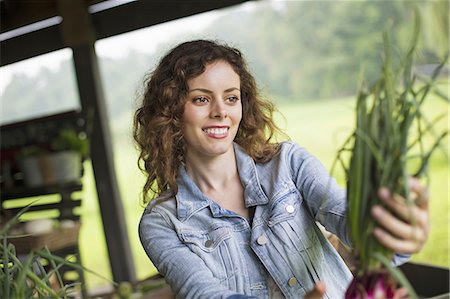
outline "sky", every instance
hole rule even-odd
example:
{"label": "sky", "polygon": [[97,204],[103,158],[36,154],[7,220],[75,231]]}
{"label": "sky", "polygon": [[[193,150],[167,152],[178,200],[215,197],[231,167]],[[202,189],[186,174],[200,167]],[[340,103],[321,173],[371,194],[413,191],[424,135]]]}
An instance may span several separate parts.
{"label": "sky", "polygon": [[126,55],[131,50],[135,50],[146,53],[152,53],[156,50],[158,45],[169,41],[172,37],[181,33],[200,32],[210,24],[223,13],[219,11],[214,11],[205,13],[165,23],[138,30],[118,36],[98,41],[96,44],[96,51],[99,56],[104,57],[110,57],[114,58]]}

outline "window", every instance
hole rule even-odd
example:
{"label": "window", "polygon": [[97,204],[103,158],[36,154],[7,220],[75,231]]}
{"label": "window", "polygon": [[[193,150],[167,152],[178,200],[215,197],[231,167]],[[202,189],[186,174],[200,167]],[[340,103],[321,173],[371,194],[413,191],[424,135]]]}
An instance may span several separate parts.
{"label": "window", "polygon": [[5,66],[0,68],[0,123],[1,125],[54,114],[67,111],[80,109],[80,105],[79,101],[73,64],[71,58],[73,52],[69,49],[63,49],[54,52],[29,59]]}

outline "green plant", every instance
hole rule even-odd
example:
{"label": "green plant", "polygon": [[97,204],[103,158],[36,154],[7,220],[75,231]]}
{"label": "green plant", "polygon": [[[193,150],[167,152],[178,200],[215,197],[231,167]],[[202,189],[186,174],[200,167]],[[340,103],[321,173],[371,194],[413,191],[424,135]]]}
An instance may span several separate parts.
{"label": "green plant", "polygon": [[88,140],[83,134],[79,134],[73,129],[64,129],[60,131],[60,132],[57,138],[53,141],[51,146],[53,150],[58,151],[72,150],[80,153],[84,157],[88,156],[89,149],[89,145]]}
{"label": "green plant", "polygon": [[[59,269],[63,266],[68,266],[74,269],[87,271],[99,275],[78,264],[65,259],[53,254],[45,247],[38,250],[29,252],[25,258],[19,258],[17,254],[14,246],[9,240],[8,232],[19,222],[19,217],[28,210],[30,206],[28,206],[23,209],[13,218],[6,223],[0,230],[0,298],[66,298],[78,290],[80,283],[64,285]],[[47,270],[46,265],[50,266]]]}
{"label": "green plant", "polygon": [[20,158],[35,157],[41,156],[46,154],[47,152],[48,154],[48,150],[38,146],[32,145],[33,146],[29,146],[22,148],[20,152],[19,151],[19,156]]}
{"label": "green plant", "polygon": [[[408,288],[411,298],[418,298],[413,289],[401,273],[390,265],[393,253],[379,243],[372,234],[377,222],[369,215],[373,205],[383,205],[377,194],[380,187],[386,187],[405,198],[409,206],[416,204],[409,194],[407,181],[410,176],[423,177],[427,178],[429,159],[447,135],[448,131],[437,133],[434,128],[441,116],[430,122],[422,112],[422,106],[432,91],[448,102],[448,97],[435,87],[441,69],[447,63],[448,55],[444,62],[437,67],[430,79],[422,78],[412,72],[420,28],[418,16],[417,18],[412,43],[405,55],[395,59],[388,32],[384,33],[384,60],[383,71],[379,79],[369,88],[362,88],[358,94],[356,110],[356,128],[339,152],[337,160],[341,162],[346,174],[348,209],[348,219],[354,254],[356,258],[358,271],[346,294],[346,298],[372,298],[377,291],[387,298],[392,298],[396,287],[393,278]],[[345,152],[351,154],[348,164],[342,156]]]}

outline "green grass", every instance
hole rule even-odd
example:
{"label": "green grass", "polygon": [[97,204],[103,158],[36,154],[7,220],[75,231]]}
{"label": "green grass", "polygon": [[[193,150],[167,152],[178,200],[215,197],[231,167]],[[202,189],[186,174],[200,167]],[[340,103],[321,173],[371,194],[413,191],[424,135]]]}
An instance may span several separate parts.
{"label": "green grass", "polygon": [[[284,118],[277,114],[277,121],[281,127],[285,129],[290,137],[318,157],[329,170],[338,150],[353,127],[354,97],[346,99],[285,104],[278,107]],[[131,119],[124,119],[116,126],[123,130],[113,136],[120,136],[115,144],[115,151],[116,171],[124,208],[130,242],[136,268],[138,280],[157,273],[142,248],[137,235],[137,226],[143,210],[140,204],[141,189],[144,178],[137,168],[136,163],[137,152],[133,149],[130,129]],[[430,211],[432,228],[428,242],[421,253],[413,256],[413,261],[422,262],[441,266],[450,267],[449,257],[448,228],[449,218],[449,166],[443,155],[439,154],[432,159],[431,172],[431,192]],[[82,214],[82,226],[80,234],[81,257],[84,265],[107,277],[111,277],[105,241],[90,163],[86,162],[85,169]],[[449,121],[448,105],[438,101],[432,101],[426,108],[427,114],[447,112],[446,119],[441,122],[445,127]],[[90,274],[86,274],[88,289],[108,284],[108,282]],[[340,184],[344,184],[342,175],[339,171],[336,175]],[[122,128],[128,128],[127,132]]]}

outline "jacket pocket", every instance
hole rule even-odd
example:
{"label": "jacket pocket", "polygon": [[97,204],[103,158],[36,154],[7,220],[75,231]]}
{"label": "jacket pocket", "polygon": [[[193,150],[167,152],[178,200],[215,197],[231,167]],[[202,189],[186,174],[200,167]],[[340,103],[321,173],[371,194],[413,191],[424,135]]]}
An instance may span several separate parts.
{"label": "jacket pocket", "polygon": [[227,227],[222,227],[214,229],[208,231],[192,231],[184,230],[180,232],[180,236],[183,241],[187,244],[191,244],[191,249],[193,245],[194,246],[200,249],[205,252],[212,252],[216,250],[224,241],[231,237],[231,233]]}
{"label": "jacket pocket", "polygon": [[269,213],[269,217],[268,223],[269,227],[273,226],[280,222],[288,220],[294,218],[299,211],[300,203],[302,199],[299,193],[296,189],[291,189],[273,199],[271,204],[271,208]]}

